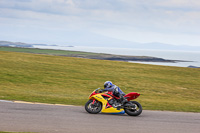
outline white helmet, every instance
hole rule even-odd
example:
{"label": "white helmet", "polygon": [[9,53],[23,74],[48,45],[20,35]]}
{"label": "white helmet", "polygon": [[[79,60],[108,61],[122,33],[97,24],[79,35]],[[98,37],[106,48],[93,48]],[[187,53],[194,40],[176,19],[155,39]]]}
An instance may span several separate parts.
{"label": "white helmet", "polygon": [[104,84],[104,89],[107,88],[113,87],[111,86],[113,85],[111,81],[106,81]]}

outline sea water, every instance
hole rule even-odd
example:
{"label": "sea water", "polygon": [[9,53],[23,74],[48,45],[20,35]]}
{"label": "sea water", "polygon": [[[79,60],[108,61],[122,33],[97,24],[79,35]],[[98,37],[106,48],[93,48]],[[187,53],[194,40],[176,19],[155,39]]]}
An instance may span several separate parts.
{"label": "sea water", "polygon": [[174,63],[164,62],[147,62],[131,61],[129,62],[148,64],[158,65],[173,66],[184,67],[193,66],[200,67],[200,51],[198,52],[199,51],[192,52],[194,51],[178,51],[160,50],[154,50],[138,49],[126,48],[122,48],[96,47],[78,46],[69,47],[65,46],[50,46],[34,45],[35,48],[48,49],[66,50],[79,51],[89,52],[102,53],[114,54],[121,55],[140,56],[148,56],[166,59],[175,60],[181,60],[186,62],[178,62]]}

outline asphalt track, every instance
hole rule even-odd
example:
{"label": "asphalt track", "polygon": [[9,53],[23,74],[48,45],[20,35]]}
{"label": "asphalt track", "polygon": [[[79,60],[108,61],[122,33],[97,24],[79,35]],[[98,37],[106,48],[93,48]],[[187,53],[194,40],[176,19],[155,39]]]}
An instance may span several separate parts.
{"label": "asphalt track", "polygon": [[144,110],[142,114],[137,117],[133,117],[126,115],[97,114],[88,114],[84,109],[84,107],[76,106],[49,105],[39,104],[17,103],[6,101],[0,100],[0,131],[30,132],[51,133],[107,133],[114,132],[125,133],[129,132],[136,133],[200,133],[200,113],[187,113],[175,112],[153,111],[148,111]]}

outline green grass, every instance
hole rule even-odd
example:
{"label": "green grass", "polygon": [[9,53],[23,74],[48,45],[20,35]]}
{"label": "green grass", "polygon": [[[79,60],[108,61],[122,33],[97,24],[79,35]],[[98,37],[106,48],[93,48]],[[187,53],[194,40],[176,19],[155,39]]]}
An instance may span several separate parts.
{"label": "green grass", "polygon": [[66,104],[84,105],[88,99],[89,94],[95,89],[99,87],[102,88],[105,81],[110,80],[121,88],[125,93],[134,92],[140,93],[142,95],[136,100],[141,103],[144,109],[153,110],[166,110],[173,111],[196,112],[200,112],[200,69],[175,67],[159,66],[139,64],[125,62],[100,60],[76,58],[72,57],[67,57],[37,54],[23,53],[0,51],[0,99],[9,100],[19,100],[36,102]]}
{"label": "green grass", "polygon": [[0,133],[32,133],[30,132],[4,132],[0,131]]}
{"label": "green grass", "polygon": [[0,51],[4,51],[17,52],[29,53],[40,54],[56,55],[68,56],[73,55],[78,55],[76,54],[83,55],[99,55],[101,54],[88,52],[75,51],[59,50],[43,49],[31,48],[27,48],[11,47],[0,47]]}

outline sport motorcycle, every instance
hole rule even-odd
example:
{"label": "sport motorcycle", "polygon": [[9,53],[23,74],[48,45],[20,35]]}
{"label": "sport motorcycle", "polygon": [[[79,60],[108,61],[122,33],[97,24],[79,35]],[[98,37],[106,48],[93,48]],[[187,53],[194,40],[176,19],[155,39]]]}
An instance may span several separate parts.
{"label": "sport motorcycle", "polygon": [[122,105],[119,97],[114,96],[112,92],[108,92],[102,93],[100,88],[99,88],[97,89],[96,89],[91,93],[89,97],[89,101],[85,104],[85,110],[89,113],[93,114],[102,113],[120,114],[125,114],[125,113],[131,116],[137,116],[141,114],[142,112],[142,107],[140,103],[136,101],[130,101],[134,99],[135,99],[140,96],[140,94],[135,92],[133,92],[129,93],[124,96],[125,100],[125,101]]}

